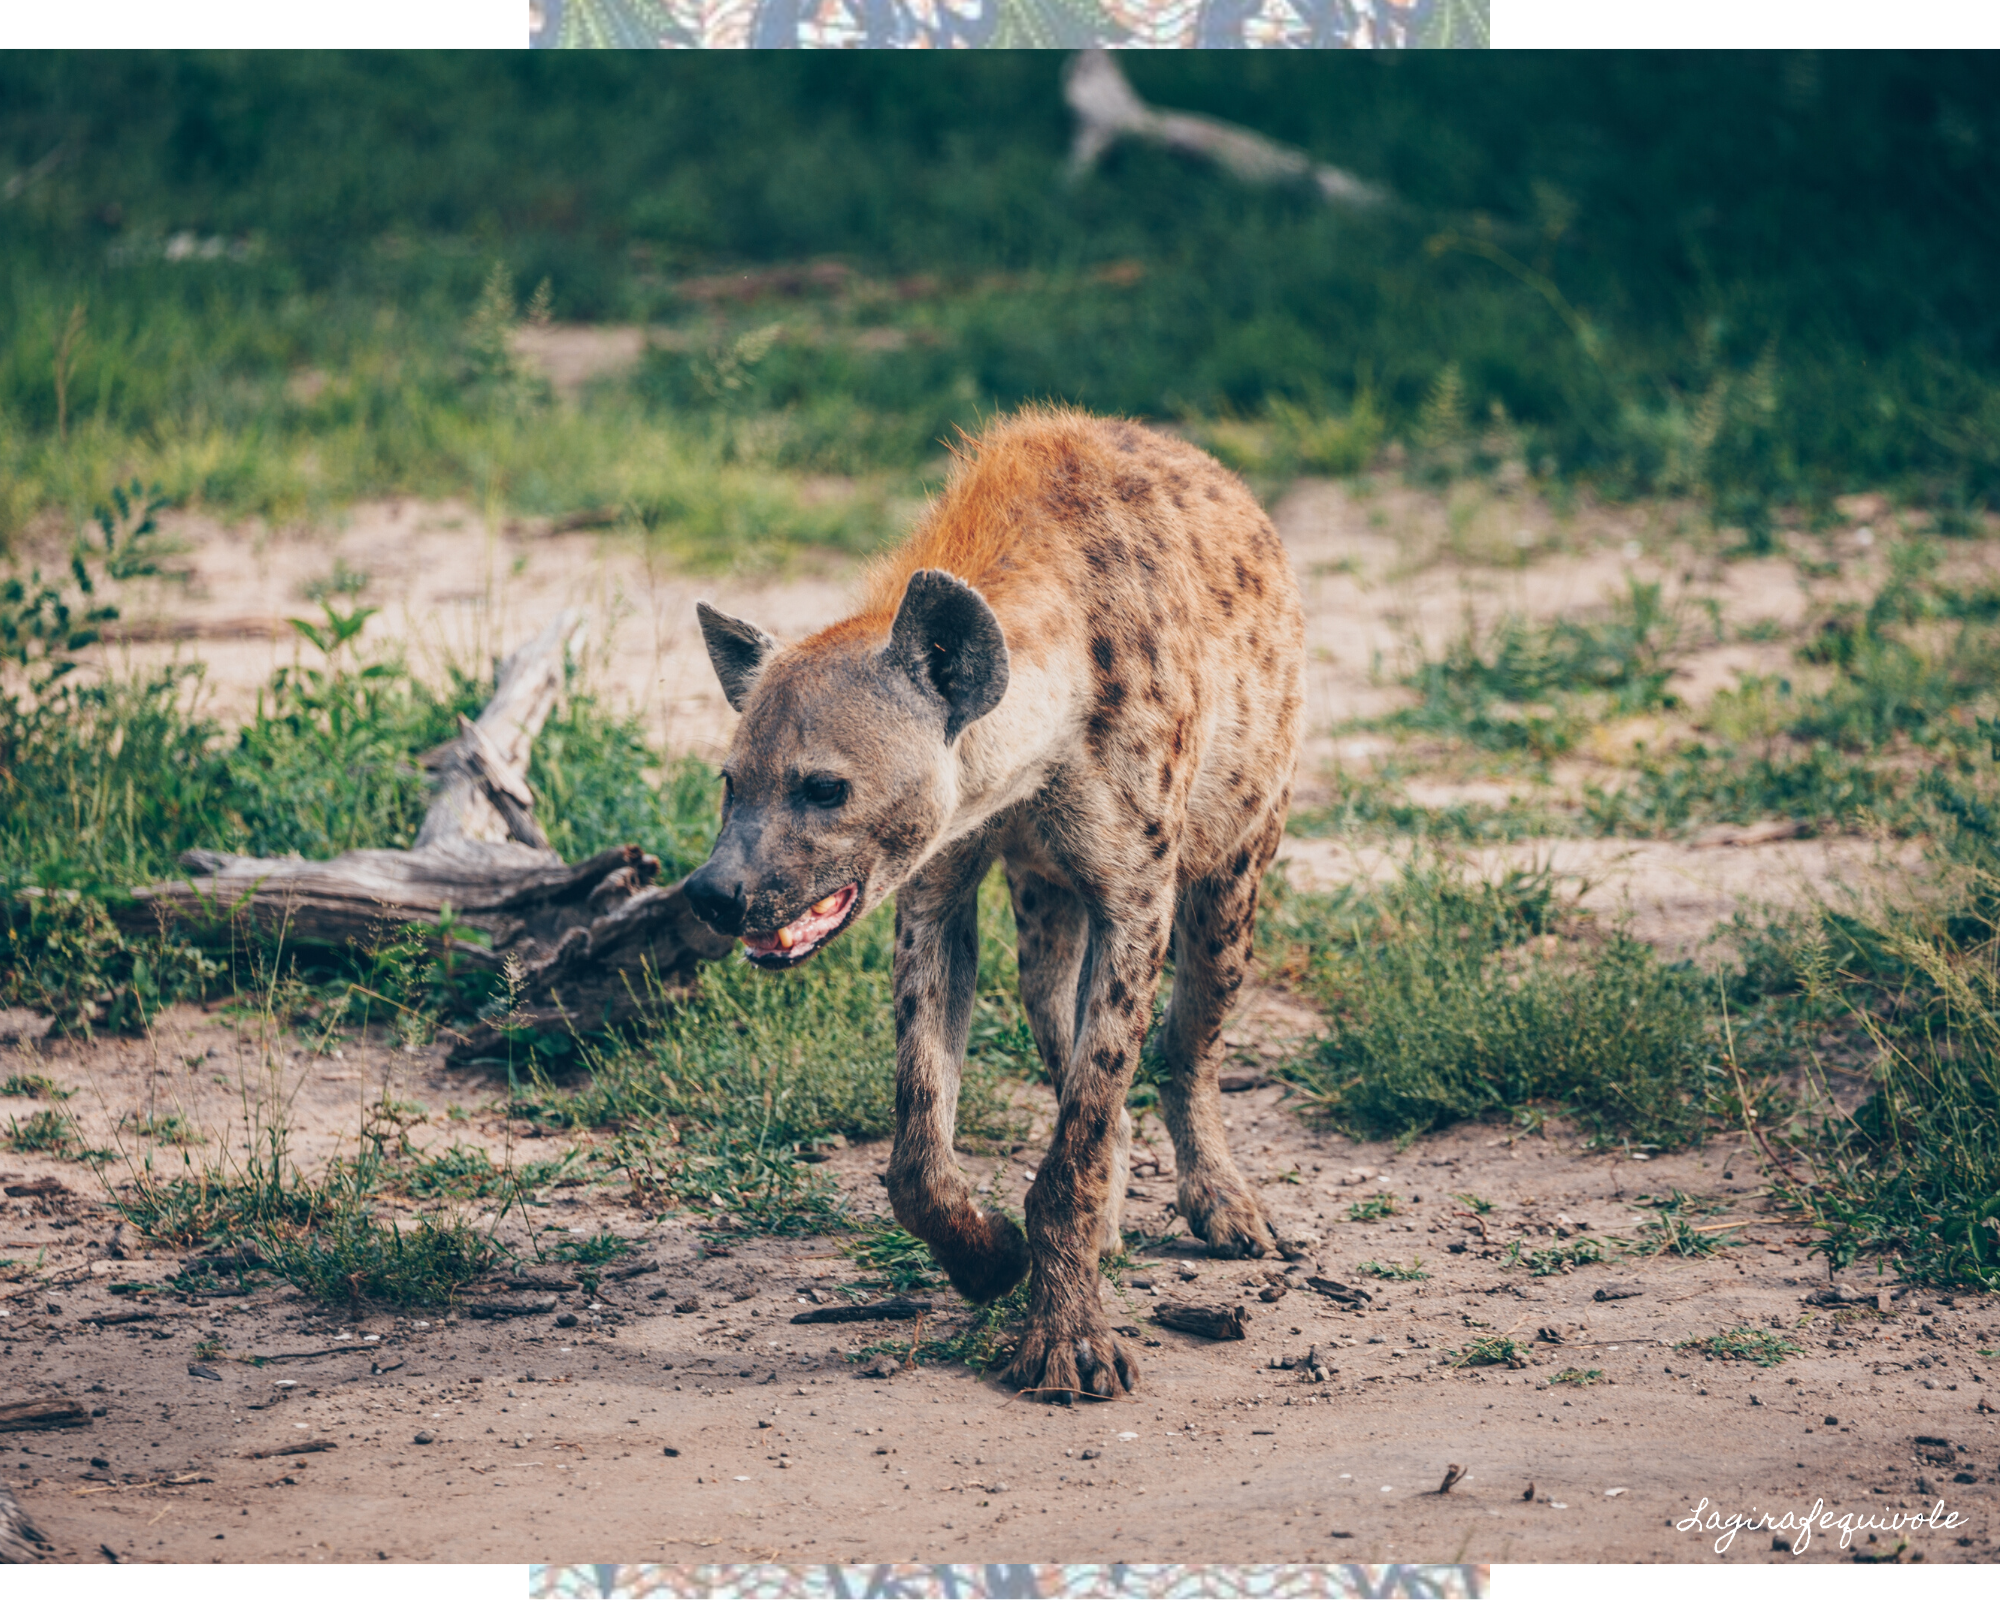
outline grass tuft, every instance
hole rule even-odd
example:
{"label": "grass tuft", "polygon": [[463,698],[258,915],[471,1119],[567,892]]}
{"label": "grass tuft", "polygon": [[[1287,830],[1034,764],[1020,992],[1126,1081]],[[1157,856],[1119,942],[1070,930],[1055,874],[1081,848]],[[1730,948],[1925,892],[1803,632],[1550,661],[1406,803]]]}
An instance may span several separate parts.
{"label": "grass tuft", "polygon": [[1741,1326],[1718,1334],[1678,1342],[1674,1348],[1678,1351],[1695,1351],[1725,1361],[1747,1361],[1767,1368],[1779,1365],[1788,1357],[1802,1353],[1802,1347],[1780,1334],[1763,1329]]}
{"label": "grass tuft", "polygon": [[1498,884],[1472,881],[1434,859],[1418,856],[1389,885],[1330,896],[1297,896],[1276,879],[1262,936],[1274,962],[1326,1009],[1329,1035],[1316,1053],[1279,1069],[1309,1096],[1318,1114],[1359,1137],[1397,1137],[1540,1102],[1560,1108],[1594,1137],[1675,1146],[1699,1137],[1713,1062],[1708,1014],[1695,986],[1647,947],[1618,933],[1565,941],[1553,879],[1546,871],[1514,872]]}

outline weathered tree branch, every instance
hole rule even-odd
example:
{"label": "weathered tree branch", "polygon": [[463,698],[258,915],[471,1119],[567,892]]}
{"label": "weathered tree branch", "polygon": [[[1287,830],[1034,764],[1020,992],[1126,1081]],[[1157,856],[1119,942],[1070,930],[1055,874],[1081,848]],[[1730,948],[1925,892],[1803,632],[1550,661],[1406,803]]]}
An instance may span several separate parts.
{"label": "weathered tree branch", "polygon": [[1361,208],[1389,204],[1391,195],[1337,167],[1314,163],[1308,155],[1251,131],[1196,114],[1156,110],[1145,103],[1132,88],[1112,53],[1100,47],[1078,51],[1067,65],[1064,82],[1065,98],[1077,120],[1072,147],[1071,174],[1086,173],[1117,138],[1130,136],[1212,160],[1240,178],[1256,183],[1309,182],[1330,202]]}
{"label": "weathered tree branch", "polygon": [[658,987],[684,987],[700,963],[724,955],[732,945],[694,917],[678,887],[655,885],[660,863],[635,844],[619,845],[572,866],[551,849],[534,816],[526,775],[534,740],[562,687],[565,657],[584,620],[567,612],[501,662],[493,699],[441,754],[437,791],[413,849],[355,849],[327,861],[253,858],[195,849],[180,858],[190,877],[141,889],[117,917],[128,928],[147,931],[174,921],[196,937],[225,938],[243,921],[288,942],[336,946],[377,935],[387,925],[418,923],[442,929],[449,915],[453,959],[476,968],[507,973],[514,1003],[509,1013],[461,1038],[451,1054],[456,1061],[480,1058],[503,1048],[510,1030],[593,1029],[635,1015]]}

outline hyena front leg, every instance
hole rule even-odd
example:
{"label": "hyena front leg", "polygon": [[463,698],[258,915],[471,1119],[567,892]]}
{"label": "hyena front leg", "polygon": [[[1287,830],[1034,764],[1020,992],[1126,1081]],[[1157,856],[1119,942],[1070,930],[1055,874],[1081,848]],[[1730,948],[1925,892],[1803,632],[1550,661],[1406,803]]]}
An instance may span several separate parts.
{"label": "hyena front leg", "polygon": [[[1083,900],[1072,889],[1010,863],[1007,870],[1017,931],[1020,991],[1024,1012],[1060,1104],[1064,1097],[1079,1012],[1079,984],[1089,936],[1089,920]],[[1129,1171],[1131,1118],[1121,1106],[1113,1144],[1112,1165],[1099,1248],[1114,1253],[1122,1246],[1122,1214]]]}
{"label": "hyena front leg", "polygon": [[1110,1398],[1137,1385],[1137,1363],[1132,1350],[1112,1335],[1102,1307],[1097,1269],[1118,1170],[1117,1151],[1126,1097],[1145,1034],[1165,948],[1172,900],[1171,884],[1118,920],[1092,918],[1078,989],[1078,1024],[1064,1079],[1052,1141],[1025,1200],[1032,1265],[1028,1321],[1007,1375],[1009,1382],[1066,1404],[1075,1396]]}
{"label": "hyena front leg", "polygon": [[981,1212],[952,1152],[956,1110],[977,975],[977,894],[989,856],[971,848],[947,853],[904,886],[897,898],[894,986],[897,1041],[896,1130],[886,1184],[892,1208],[901,1226],[926,1243],[958,1292],[977,1302],[989,1301],[1007,1293],[1028,1271],[1028,1246],[1019,1228],[997,1210]]}
{"label": "hyena front leg", "polygon": [[1260,1256],[1277,1249],[1267,1216],[1231,1157],[1223,1130],[1219,1086],[1220,1032],[1250,964],[1259,881],[1275,850],[1279,832],[1275,826],[1265,840],[1240,852],[1218,872],[1189,884],[1179,897],[1174,934],[1175,971],[1172,993],[1163,1023],[1162,1045],[1169,1078],[1162,1095],[1164,1115],[1176,1149],[1178,1207],[1193,1233],[1207,1241],[1211,1254],[1223,1257]]}

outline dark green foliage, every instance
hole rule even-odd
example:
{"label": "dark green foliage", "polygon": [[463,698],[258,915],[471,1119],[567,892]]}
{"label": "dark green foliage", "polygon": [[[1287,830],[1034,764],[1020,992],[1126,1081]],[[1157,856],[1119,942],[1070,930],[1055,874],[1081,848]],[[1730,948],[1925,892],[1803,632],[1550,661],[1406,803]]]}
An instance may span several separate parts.
{"label": "dark green foliage", "polygon": [[[1265,416],[1275,400],[1336,420],[1369,405],[1387,433],[1473,471],[1496,403],[1520,463],[1616,489],[1693,493],[1756,549],[1771,542],[1774,507],[1890,483],[1964,518],[2000,482],[2000,325],[1993,313],[2000,136],[1977,57],[1903,54],[1571,57],[1419,54],[1385,63],[1323,53],[1163,52],[1128,64],[1137,89],[1160,105],[1232,119],[1395,188],[1408,207],[1360,216],[1139,145],[1117,146],[1079,183],[1060,181],[1069,133],[1054,56],[1023,50],[917,62],[886,53],[605,52],[497,60],[446,56],[17,56],[0,71],[0,164],[25,176],[0,253],[2,528],[51,503],[77,509],[114,461],[157,460],[175,490],[227,508],[290,509],[388,489],[454,490],[554,513],[603,502],[605,460],[677,437],[640,429],[613,392],[573,419],[522,383],[492,328],[543,309],[567,320],[669,322],[736,336],[785,321],[762,392],[729,400],[817,470],[908,469],[945,429],[1032,396],[1160,415]],[[790,280],[750,304],[677,286],[775,263],[833,260],[853,268],[852,293]],[[705,435],[716,401],[670,376],[650,389],[674,421]],[[1431,27],[1463,35],[1472,14],[1448,2]],[[818,334],[864,327],[897,335],[866,344]],[[1434,401],[1451,372],[1459,437]],[[551,298],[518,312],[515,295],[547,280]]]}
{"label": "dark green foliage", "polygon": [[637,842],[660,859],[663,880],[677,881],[705,860],[718,825],[720,798],[715,771],[693,757],[665,763],[636,719],[609,714],[592,697],[575,691],[547,721],[536,739],[528,777],[536,798],[536,811],[554,848],[568,860],[580,860],[619,843]]}
{"label": "dark green foliage", "polygon": [[[223,961],[170,934],[134,935],[115,926],[109,911],[134,886],[172,875],[187,848],[323,858],[351,848],[408,848],[430,802],[430,780],[418,758],[456,735],[459,715],[478,712],[491,685],[455,671],[441,690],[414,676],[399,658],[356,658],[368,609],[323,603],[319,621],[293,621],[302,643],[318,655],[279,669],[234,739],[187,708],[197,668],[86,683],[69,675],[94,626],[116,615],[91,601],[105,579],[159,555],[137,490],[103,519],[104,542],[80,544],[67,578],[14,585],[0,597],[0,622],[12,622],[12,660],[26,689],[0,696],[0,1004],[23,1004],[52,1016],[63,1030],[139,1028],[171,1001],[202,998],[232,980],[231,963],[256,959],[257,938]],[[716,813],[714,774],[698,762],[663,763],[633,718],[612,715],[575,683],[537,742],[529,774],[551,842],[572,860],[630,841],[656,852],[670,882],[705,856]],[[330,1020],[387,1024],[414,1036],[427,1016],[469,1015],[492,996],[494,979],[452,962],[449,942],[388,924],[343,952],[290,952],[286,968],[323,987]]]}
{"label": "dark green foliage", "polygon": [[301,633],[322,655],[323,664],[281,667],[228,755],[224,804],[238,824],[234,849],[260,856],[296,854],[320,860],[356,847],[409,848],[428,806],[430,783],[415,756],[457,736],[457,715],[477,713],[490,686],[459,677],[442,697],[411,676],[399,660],[349,663],[342,654],[371,612],[361,607],[344,614],[324,603],[325,627],[294,622]]}

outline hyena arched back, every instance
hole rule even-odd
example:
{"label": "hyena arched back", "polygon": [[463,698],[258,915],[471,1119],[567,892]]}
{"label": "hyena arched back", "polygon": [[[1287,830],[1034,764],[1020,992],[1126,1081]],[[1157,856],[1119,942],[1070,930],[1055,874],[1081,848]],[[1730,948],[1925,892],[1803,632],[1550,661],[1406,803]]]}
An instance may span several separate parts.
{"label": "hyena arched back", "polygon": [[[1177,1153],[1180,1210],[1214,1254],[1258,1256],[1275,1247],[1266,1218],[1225,1147],[1217,1082],[1219,1032],[1249,963],[1258,884],[1280,841],[1301,737],[1303,622],[1296,586],[1276,532],[1242,483],[1197,449],[1130,423],[1038,409],[998,423],[964,453],[946,491],[912,538],[875,568],[856,614],[791,647],[703,606],[701,622],[723,688],[742,715],[727,762],[724,822],[712,857],[686,886],[696,910],[764,966],[795,965],[892,892],[896,897],[897,1127],[888,1188],[898,1220],[928,1244],[961,1293],[989,1300],[1031,1275],[1029,1319],[1009,1379],[1060,1399],[1132,1388],[1137,1365],[1106,1323],[1095,1272],[1101,1247],[1117,1242],[1131,1126],[1123,1106],[1170,947],[1176,974],[1162,1038],[1170,1073],[1164,1108]],[[1061,1106],[1049,1149],[1026,1199],[1027,1232],[978,1206],[950,1151],[976,973],[976,890],[996,856],[1004,861],[1019,927],[1022,1000]]]}

